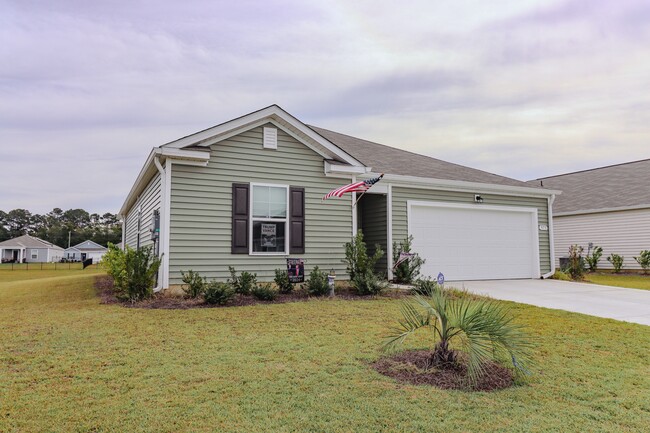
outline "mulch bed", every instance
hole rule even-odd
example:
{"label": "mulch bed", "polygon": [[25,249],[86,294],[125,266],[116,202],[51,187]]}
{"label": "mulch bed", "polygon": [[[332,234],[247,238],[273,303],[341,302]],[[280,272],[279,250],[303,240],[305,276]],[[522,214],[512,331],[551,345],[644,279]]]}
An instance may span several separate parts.
{"label": "mulch bed", "polygon": [[[274,301],[261,301],[252,296],[236,294],[233,299],[224,305],[211,305],[206,303],[201,299],[188,299],[178,296],[172,296],[161,294],[157,294],[151,299],[136,302],[122,301],[116,298],[113,292],[113,282],[110,276],[101,276],[96,279],[95,286],[98,292],[102,304],[119,304],[125,307],[132,308],[159,309],[181,309],[204,308],[218,308],[267,304],[278,304],[292,302],[302,302],[312,300],[329,300],[329,297],[310,297],[304,290],[297,289],[289,294],[278,294]],[[408,291],[392,290],[387,290],[379,296],[360,296],[350,289],[336,289],[336,296],[332,299],[345,300],[364,300],[386,298],[401,299],[409,295]]]}
{"label": "mulch bed", "polygon": [[417,385],[428,385],[447,390],[484,391],[494,391],[507,388],[514,384],[514,377],[511,370],[496,363],[490,363],[486,370],[486,374],[480,378],[474,387],[468,388],[466,382],[466,368],[462,361],[451,367],[442,369],[431,367],[431,352],[426,350],[413,350],[403,352],[387,357],[382,358],[371,364],[374,369],[380,373],[390,377],[401,383]]}

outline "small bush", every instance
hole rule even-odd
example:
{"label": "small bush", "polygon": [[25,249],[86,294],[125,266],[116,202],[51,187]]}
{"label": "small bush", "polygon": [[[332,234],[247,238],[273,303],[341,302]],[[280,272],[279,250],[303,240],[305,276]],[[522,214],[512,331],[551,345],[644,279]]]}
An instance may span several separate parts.
{"label": "small bush", "polygon": [[591,253],[586,256],[585,259],[591,273],[592,272],[596,272],[598,267],[598,263],[601,258],[603,254],[603,250],[600,246],[595,246],[591,252]]}
{"label": "small bush", "polygon": [[289,294],[293,291],[294,287],[293,283],[290,283],[288,273],[286,269],[275,269],[275,276],[274,281],[277,287],[278,287],[279,293],[285,294]]}
{"label": "small bush", "polygon": [[582,280],[584,275],[584,260],[582,256],[583,251],[584,251],[583,247],[576,245],[572,245],[569,249],[569,266],[567,270],[570,277],[574,280]]}
{"label": "small bush", "polygon": [[199,298],[203,293],[207,284],[207,281],[205,277],[201,277],[198,272],[194,272],[193,270],[186,271],[188,272],[181,271],[182,279],[184,284],[182,288],[184,292],[186,297],[194,299]]}
{"label": "small bush", "polygon": [[648,250],[643,250],[638,257],[634,257],[635,261],[640,265],[643,270],[643,274],[647,274],[649,269],[650,269],[650,251]]}
{"label": "small bush", "polygon": [[[421,266],[426,262],[416,252],[415,255],[404,261],[394,268],[394,279],[396,283],[403,284],[410,284],[419,277]],[[405,240],[398,243],[396,242],[393,243],[393,263],[397,263],[401,253],[412,253],[412,248],[413,236],[408,236]]]}
{"label": "small bush", "polygon": [[422,295],[424,296],[428,296],[440,289],[440,287],[436,281],[429,278],[422,278],[424,279],[419,279],[414,282],[414,286],[412,290],[414,294]]}
{"label": "small bush", "polygon": [[571,277],[564,272],[558,269],[556,269],[554,273],[550,278],[552,279],[566,281],[571,281]]}
{"label": "small bush", "polygon": [[323,273],[316,265],[311,272],[307,281],[302,287],[306,290],[309,295],[318,296],[323,296],[329,293],[329,287],[328,282],[327,275],[324,271]]}
{"label": "small bush", "polygon": [[205,287],[203,295],[205,302],[212,305],[224,305],[234,297],[235,293],[234,289],[230,284],[213,280],[208,283]]}
{"label": "small bush", "polygon": [[237,277],[235,267],[229,266],[229,270],[231,275],[231,279],[229,281],[236,293],[246,295],[250,295],[253,287],[257,285],[257,274],[252,274],[248,272],[244,271]]}
{"label": "small bush", "polygon": [[607,261],[609,261],[612,265],[614,269],[614,273],[620,273],[620,272],[624,265],[624,256],[612,253],[607,257]]}
{"label": "small bush", "polygon": [[388,282],[383,280],[371,270],[367,269],[362,273],[357,273],[353,279],[352,284],[358,294],[363,296],[368,295],[378,295],[389,286]]}
{"label": "small bush", "polygon": [[118,248],[114,245],[109,243],[108,251],[102,259],[101,263],[108,273],[114,280],[114,291],[117,298],[123,300],[128,300],[133,302],[149,298],[153,295],[153,289],[158,271],[161,264],[161,258],[154,255],[151,247],[143,247],[136,250],[132,249],[128,246],[123,250]]}
{"label": "small bush", "polygon": [[265,283],[258,285],[254,286],[251,292],[254,297],[260,300],[267,301],[271,301],[275,300],[277,296],[277,292],[273,288],[270,283]]}
{"label": "small bush", "polygon": [[347,266],[347,271],[350,277],[350,280],[353,280],[357,274],[363,274],[370,270],[374,272],[375,263],[383,256],[384,252],[379,245],[375,245],[375,252],[372,256],[368,256],[367,248],[362,231],[360,229],[350,243],[349,241],[345,245],[345,257],[344,262]]}

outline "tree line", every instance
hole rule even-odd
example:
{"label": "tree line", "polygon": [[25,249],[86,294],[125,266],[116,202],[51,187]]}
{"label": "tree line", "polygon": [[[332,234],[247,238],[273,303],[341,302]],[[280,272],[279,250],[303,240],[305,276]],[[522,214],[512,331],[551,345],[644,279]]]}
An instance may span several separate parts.
{"label": "tree line", "polygon": [[64,248],[68,248],[68,240],[72,246],[87,240],[91,240],[105,247],[109,242],[117,244],[121,241],[121,224],[117,215],[110,213],[99,214],[95,213],[90,213],[83,209],[71,209],[64,211],[59,208],[55,208],[50,212],[44,215],[34,214],[25,209],[14,209],[7,212],[0,210],[0,241],[14,238],[26,234],[34,236]]}

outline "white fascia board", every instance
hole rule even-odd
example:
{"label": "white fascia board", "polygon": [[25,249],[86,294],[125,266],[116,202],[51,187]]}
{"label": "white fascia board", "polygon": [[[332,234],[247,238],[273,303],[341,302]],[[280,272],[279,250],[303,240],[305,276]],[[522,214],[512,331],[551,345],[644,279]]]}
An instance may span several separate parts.
{"label": "white fascia board", "polygon": [[150,179],[157,171],[154,164],[155,157],[162,157],[162,159],[173,159],[177,164],[206,166],[210,157],[209,152],[183,149],[171,149],[158,147],[152,149],[121,208],[118,215],[122,218],[125,218],[133,202],[134,202],[141,190],[145,188]]}
{"label": "white fascia board", "polygon": [[598,209],[581,210],[575,211],[554,213],[554,217],[560,217],[576,215],[594,214],[612,212],[636,210],[650,209],[650,204],[643,204],[639,205],[619,207],[614,207]]}
{"label": "white fascia board", "polygon": [[[325,150],[317,152],[329,158],[338,158],[349,164],[357,166],[363,166],[363,164],[326,139],[277,105],[273,105],[216,126],[165,144],[163,147],[180,149],[191,145],[208,146],[236,134],[268,122],[273,123],[313,149],[314,144]],[[286,131],[287,127],[294,131]]]}
{"label": "white fascia board", "polygon": [[326,160],[324,164],[325,173],[328,174],[334,173],[341,174],[347,174],[352,175],[363,174],[367,173],[371,171],[371,167],[359,166],[346,165],[336,164]]}
{"label": "white fascia board", "polygon": [[[487,193],[516,196],[541,197],[545,198],[554,195],[559,195],[562,191],[535,188],[473,182],[419,177],[389,174],[385,174],[383,180],[388,181],[395,187],[433,189],[468,192]],[[378,177],[380,173],[368,173],[366,177]]]}

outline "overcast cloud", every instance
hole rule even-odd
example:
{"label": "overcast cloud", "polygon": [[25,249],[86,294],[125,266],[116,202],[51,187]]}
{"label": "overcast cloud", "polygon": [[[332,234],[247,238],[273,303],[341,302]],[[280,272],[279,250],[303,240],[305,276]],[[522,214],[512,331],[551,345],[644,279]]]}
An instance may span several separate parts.
{"label": "overcast cloud", "polygon": [[497,1],[411,2],[351,1],[116,1],[0,1],[0,209],[27,208],[35,212],[81,207],[94,212],[117,212],[151,148],[275,102],[307,123],[523,180],[575,170],[650,157],[650,2],[644,0]]}

